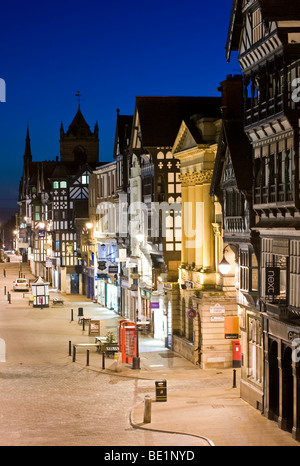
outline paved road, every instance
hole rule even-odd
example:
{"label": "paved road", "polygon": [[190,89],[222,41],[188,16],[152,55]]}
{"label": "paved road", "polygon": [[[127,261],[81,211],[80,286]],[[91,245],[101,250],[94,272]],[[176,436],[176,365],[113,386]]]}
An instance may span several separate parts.
{"label": "paved road", "polygon": [[[19,263],[5,264],[6,277],[2,276],[4,265],[0,265],[0,338],[4,339],[6,344],[6,363],[0,363],[0,386],[1,390],[0,413],[0,446],[172,446],[203,445],[207,446],[207,442],[195,437],[160,433],[136,429],[131,426],[129,419],[132,407],[139,402],[143,401],[146,394],[153,395],[154,385],[153,379],[145,380],[100,372],[101,357],[95,353],[91,354],[91,367],[84,367],[84,354],[78,354],[78,363],[72,363],[68,353],[68,341],[87,342],[87,337],[76,322],[70,322],[70,307],[79,304],[73,301],[68,307],[45,309],[33,309],[29,307],[27,294],[11,292],[11,305],[4,294],[4,286],[10,291],[12,280],[18,276]],[[102,320],[108,328],[112,328],[116,321],[116,317],[103,310]],[[29,278],[33,278],[23,265],[22,271]]]}
{"label": "paved road", "polygon": [[[0,445],[58,446],[149,447],[183,447],[208,446],[208,438],[217,446],[299,446],[290,433],[280,430],[274,422],[268,420],[240,398],[238,373],[237,388],[232,388],[232,370],[200,370],[183,358],[166,349],[159,342],[149,339],[140,339],[141,361],[141,370],[133,370],[131,366],[125,364],[121,373],[114,372],[114,360],[106,360],[106,370],[102,371],[102,357],[91,349],[89,367],[86,366],[86,350],[78,350],[75,364],[69,354],[69,343],[86,343],[92,340],[77,322],[70,319],[72,308],[75,316],[78,307],[83,307],[85,316],[98,315],[101,321],[101,336],[105,336],[108,330],[116,331],[119,316],[92,303],[83,296],[66,296],[64,306],[45,309],[28,307],[28,296],[12,292],[10,305],[4,293],[4,286],[9,290],[20,269],[19,263],[6,264],[6,277],[2,276],[4,265],[0,263],[0,337],[6,341],[6,362],[0,364]],[[143,425],[143,402],[146,394],[155,399],[155,381],[165,377],[168,387],[168,403],[153,403],[151,424]],[[187,433],[192,435],[176,435],[159,431]],[[32,278],[23,265],[22,271],[28,278]]]}

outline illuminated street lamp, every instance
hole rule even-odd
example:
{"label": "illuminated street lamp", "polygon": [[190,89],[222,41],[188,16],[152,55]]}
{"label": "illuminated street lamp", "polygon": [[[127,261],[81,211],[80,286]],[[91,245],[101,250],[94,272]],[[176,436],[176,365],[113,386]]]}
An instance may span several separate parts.
{"label": "illuminated street lamp", "polygon": [[223,250],[223,258],[221,262],[220,262],[218,266],[219,270],[222,275],[227,275],[229,272],[231,266],[229,262],[226,260],[225,255],[225,251],[228,246],[229,248],[228,244]]}
{"label": "illuminated street lamp", "polygon": [[143,233],[142,232],[138,232],[136,236],[137,241],[141,243],[143,241],[144,237]]}

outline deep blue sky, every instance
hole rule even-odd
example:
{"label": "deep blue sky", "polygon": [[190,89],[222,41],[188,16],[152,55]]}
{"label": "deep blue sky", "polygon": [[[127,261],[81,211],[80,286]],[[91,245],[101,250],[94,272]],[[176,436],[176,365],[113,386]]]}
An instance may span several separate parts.
{"label": "deep blue sky", "polygon": [[16,206],[19,181],[21,177],[27,122],[30,128],[31,146],[34,160],[53,160],[59,153],[59,128],[62,120],[66,131],[77,110],[76,92],[80,89],[82,113],[93,130],[96,120],[99,124],[100,152],[100,161],[111,161],[112,157],[117,107],[121,114],[133,114],[136,95],[189,95],[194,96],[219,95],[216,89],[226,75],[240,72],[235,56],[228,65],[225,58],[225,48],[232,0],[216,0],[209,2],[194,0],[179,2],[172,0],[152,0],[147,2],[134,0],[88,0],[84,1],[70,0],[43,2],[18,0],[11,2],[3,2],[1,6],[0,55],[0,77],[6,81],[6,103],[0,103],[0,143],[1,163],[0,186],[0,213],[6,207]]}

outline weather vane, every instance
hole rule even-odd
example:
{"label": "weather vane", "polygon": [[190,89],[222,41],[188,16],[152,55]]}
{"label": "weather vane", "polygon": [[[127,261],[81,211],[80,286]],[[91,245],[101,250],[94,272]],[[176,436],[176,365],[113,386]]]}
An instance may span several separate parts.
{"label": "weather vane", "polygon": [[78,105],[80,108],[80,100],[81,94],[79,90],[75,95],[77,98],[78,96]]}

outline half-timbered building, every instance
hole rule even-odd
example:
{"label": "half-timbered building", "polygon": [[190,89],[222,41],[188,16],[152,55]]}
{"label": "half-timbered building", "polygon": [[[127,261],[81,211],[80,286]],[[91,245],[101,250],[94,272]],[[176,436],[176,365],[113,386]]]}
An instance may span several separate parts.
{"label": "half-timbered building", "polygon": [[222,206],[222,233],[224,244],[224,257],[228,258],[229,250],[234,253],[236,267],[235,269],[236,299],[238,307],[241,350],[242,355],[241,378],[241,396],[255,407],[262,407],[263,391],[263,361],[262,326],[259,303],[258,282],[259,244],[255,232],[251,229],[255,223],[255,218],[252,207],[252,186],[253,182],[252,155],[252,147],[244,131],[243,116],[243,79],[241,75],[229,76],[222,82],[219,89],[222,93],[222,125],[211,188],[211,194],[217,197]]}
{"label": "half-timbered building", "polygon": [[300,335],[300,208],[299,185],[299,120],[300,116],[299,93],[300,51],[300,12],[298,3],[293,0],[234,0],[232,10],[227,46],[227,60],[233,51],[238,51],[240,64],[244,75],[244,99],[245,103],[244,130],[252,146],[253,180],[253,207],[256,218],[253,230],[259,234],[260,242],[259,292],[264,339],[264,386],[263,412],[267,417],[276,421],[281,428],[292,432],[294,438],[300,439],[300,368],[296,348]]}
{"label": "half-timbered building", "polygon": [[96,123],[94,132],[91,131],[82,114],[79,106],[76,114],[66,134],[61,123],[60,136],[60,157],[53,161],[36,162],[32,161],[29,133],[27,129],[25,149],[23,175],[20,185],[19,206],[20,204],[19,223],[23,225],[26,217],[27,256],[34,274],[45,278],[62,292],[71,293],[78,293],[83,291],[83,268],[85,264],[81,256],[82,233],[88,220],[89,178],[95,168],[101,164],[97,161],[99,157],[98,144],[98,127]]}

